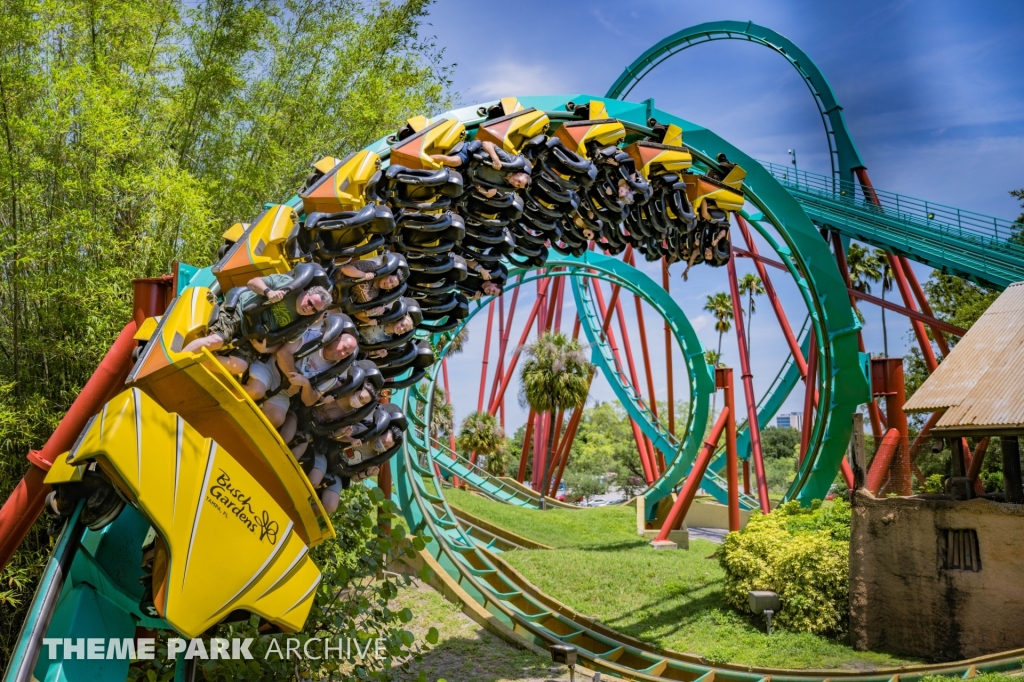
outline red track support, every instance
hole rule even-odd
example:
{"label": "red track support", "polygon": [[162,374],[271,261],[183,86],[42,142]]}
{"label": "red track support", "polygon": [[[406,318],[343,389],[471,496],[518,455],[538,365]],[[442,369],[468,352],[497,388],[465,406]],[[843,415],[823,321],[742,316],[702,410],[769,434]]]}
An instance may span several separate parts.
{"label": "red track support", "polygon": [[[505,337],[504,302],[504,298],[500,296],[498,300],[499,308],[499,339]],[[504,345],[499,342],[499,354],[498,363],[496,367],[495,376],[499,376],[503,373],[504,361]],[[499,409],[500,417],[500,424],[503,432],[505,428],[505,407],[503,402]]]}
{"label": "red track support", "polygon": [[[966,330],[934,318],[930,313],[930,307],[928,314],[909,309],[891,301],[882,299],[869,294],[860,292],[849,287],[848,292],[852,298],[865,301],[923,323],[928,324],[934,332],[943,331],[962,338]],[[943,338],[943,344],[946,340],[940,335],[936,338]]]}
{"label": "red track support", "polygon": [[[649,352],[641,298],[634,293],[634,299],[639,331],[641,347],[645,368],[645,373],[648,391],[649,407],[655,419],[658,420],[658,413],[656,396],[653,377],[653,371]],[[648,451],[654,455],[660,471],[665,471],[667,464],[663,452],[654,448],[651,440],[647,438]],[[629,264],[635,266],[635,257],[631,254]],[[623,333],[625,336],[625,330],[623,326]]]}
{"label": "red track support", "polygon": [[[673,353],[672,334],[668,322],[665,320],[664,325],[665,348],[667,379],[668,427],[670,432],[675,435],[674,380],[673,369]],[[666,293],[670,293],[670,285],[669,268],[667,259],[663,257],[662,262],[662,284]]]}
{"label": "red track support", "polygon": [[871,463],[868,474],[866,486],[871,493],[877,495],[888,477],[890,466],[900,444],[900,435],[898,429],[890,428],[885,434]]}
{"label": "red track support", "polygon": [[561,440],[560,447],[561,451],[558,458],[558,469],[551,486],[550,497],[556,497],[569,456],[571,452],[571,448],[581,420],[583,412],[583,408],[574,410],[566,429],[565,437]]}
{"label": "red track support", "polygon": [[[833,249],[837,265],[850,293],[850,304],[856,311],[856,300],[853,294],[846,255],[840,235],[832,232]],[[880,441],[885,428],[878,405],[872,400],[868,405],[869,416],[873,435],[876,441]],[[858,329],[858,344],[860,352],[866,352],[862,331]]]}
{"label": "red track support", "polygon": [[716,388],[723,389],[725,406],[728,416],[725,429],[726,433],[726,472],[728,496],[728,505],[729,531],[740,531],[740,520],[738,478],[738,460],[736,422],[735,418],[736,410],[733,386],[733,370],[729,368],[715,368]]}
{"label": "red track support", "polygon": [[750,479],[749,460],[743,460],[743,476],[744,494],[749,495],[751,494]]}
{"label": "red track support", "polygon": [[90,418],[100,410],[105,403],[121,391],[132,364],[131,355],[137,344],[133,338],[137,324],[132,320],[123,329],[61,421],[41,451],[31,451],[28,456],[31,465],[23,478],[0,509],[0,569],[4,568],[43,510],[45,498],[51,488],[43,483],[47,471],[58,456],[69,451]]}
{"label": "red track support", "polygon": [[[496,413],[499,404],[503,399],[509,383],[514,372],[526,340],[541,307],[544,303],[544,298],[542,294],[539,294],[528,318],[519,343],[515,351],[504,376],[503,376],[495,397],[492,400],[488,411],[492,416]],[[543,280],[542,285],[542,289],[546,289],[548,280]],[[511,322],[508,327],[511,328]]]}
{"label": "red track support", "polygon": [[[916,284],[916,278],[911,271],[909,277],[904,273],[904,265],[909,272],[911,267],[905,259],[891,254],[890,261],[895,277],[906,307],[911,310],[917,311],[909,291],[910,286],[908,281],[911,277]],[[937,364],[935,356],[921,322],[914,320],[912,324],[920,346],[929,373],[934,372]],[[855,172],[864,192],[865,197],[877,205],[881,205],[865,168],[856,168]],[[921,301],[926,301],[918,283],[916,289],[920,292]],[[941,349],[946,344],[944,338],[939,348]],[[940,338],[942,333],[936,333]],[[943,350],[944,355],[947,350]]]}
{"label": "red track support", "polygon": [[[777,294],[765,268],[763,263],[755,257],[755,266],[764,286],[766,294],[772,306],[791,352],[803,378],[807,376],[807,365],[800,347]],[[758,251],[745,220],[742,216],[736,215],[737,222],[745,242],[752,255],[758,257]]]}
{"label": "red track support", "polygon": [[489,308],[482,364],[477,410],[479,413],[483,410],[485,391],[488,375],[487,369],[488,365],[491,342],[491,336],[493,327],[495,307],[493,300]]}
{"label": "red track support", "polygon": [[841,461],[841,466],[840,470],[848,489],[853,491],[854,485],[854,479],[852,469],[846,458]]}
{"label": "red track support", "polygon": [[[925,329],[923,323],[915,319],[911,319],[911,324],[918,341],[925,363],[929,373],[934,372],[937,367],[937,361]],[[906,276],[899,258],[891,257],[889,259],[897,285],[903,298],[905,307],[918,313]]]}
{"label": "red track support", "polygon": [[[499,349],[499,359],[492,385],[492,389],[488,401],[488,406],[493,405],[497,394],[498,387],[500,383],[499,379],[504,375],[504,361],[509,337],[514,319],[519,291],[521,287],[517,286],[513,290],[507,323],[503,327]],[[498,312],[503,312],[503,297],[499,297],[499,301],[500,307]],[[489,409],[490,413],[495,413]],[[523,278],[520,275],[519,280]]]}
{"label": "red track support", "polygon": [[972,456],[970,464],[968,468],[968,476],[975,484],[977,493],[978,480],[983,462],[987,452],[990,440],[990,437],[986,436],[980,439]]}
{"label": "red track support", "polygon": [[804,400],[799,462],[802,464],[809,448],[815,403],[818,367],[818,350],[816,340],[816,334],[812,329],[810,340],[810,347],[807,376],[805,380],[805,396]]}
{"label": "red track support", "polygon": [[[642,405],[642,396],[638,374],[635,364],[630,341],[620,300],[615,302],[615,311],[624,345],[624,350],[627,361],[631,382],[638,397]],[[644,446],[647,452],[647,456],[652,465],[652,470],[656,479],[660,474],[658,460],[652,444],[648,438],[644,436]]]}
{"label": "red track support", "polygon": [[[747,427],[750,434],[751,448],[757,479],[759,503],[764,514],[770,513],[770,507],[757,413],[757,409],[745,332],[742,307],[739,291],[734,258],[728,260],[728,272],[737,338],[741,363],[743,385],[748,418]],[[808,391],[812,390],[813,382],[808,382]]]}
{"label": "red track support", "polygon": [[[924,292],[908,260],[899,256],[905,274],[923,313],[930,318],[934,318],[933,312],[928,302]],[[936,342],[944,358],[950,351],[947,341],[942,333],[943,329],[935,324],[930,324]],[[964,332],[962,329],[958,336],[962,336]]]}
{"label": "red track support", "polygon": [[676,527],[684,519],[700,485],[729,417],[730,411],[727,406],[720,413],[710,433],[668,515],[665,520],[659,533],[654,542],[667,542],[671,530]]}
{"label": "red track support", "polygon": [[[595,296],[598,303],[599,311],[604,321],[602,329],[605,333],[617,365],[622,366],[614,333],[610,328],[612,308],[606,307],[604,297],[599,281],[594,281]],[[634,420],[630,419],[631,427],[640,457],[642,466],[647,484],[653,483],[656,478],[653,465],[648,456],[642,433]],[[619,288],[613,286],[612,301],[617,297]]]}
{"label": "red track support", "polygon": [[873,397],[885,396],[887,420],[890,427],[890,434],[894,428],[900,435],[893,462],[888,471],[890,475],[889,490],[901,496],[911,495],[911,469],[908,448],[909,444],[907,419],[903,409],[906,398],[902,358],[873,358],[871,362]]}

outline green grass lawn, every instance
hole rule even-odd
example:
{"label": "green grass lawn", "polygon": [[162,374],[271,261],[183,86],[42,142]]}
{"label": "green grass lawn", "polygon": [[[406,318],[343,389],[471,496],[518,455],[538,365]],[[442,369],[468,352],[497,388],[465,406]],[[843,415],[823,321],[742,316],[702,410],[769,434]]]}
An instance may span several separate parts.
{"label": "green grass lawn", "polygon": [[724,573],[712,555],[719,545],[703,540],[692,540],[689,551],[653,551],[635,532],[635,510],[630,507],[603,507],[581,510],[551,509],[543,512],[501,504],[464,491],[447,489],[444,493],[451,504],[508,529],[558,549],[552,550],[516,550],[501,556],[547,594],[618,631],[665,648],[702,655],[710,661],[770,667],[807,668],[866,668],[894,666],[910,662],[886,654],[855,651],[844,643],[809,634],[793,633],[777,629],[771,637],[763,633],[763,622],[733,611],[722,601]]}

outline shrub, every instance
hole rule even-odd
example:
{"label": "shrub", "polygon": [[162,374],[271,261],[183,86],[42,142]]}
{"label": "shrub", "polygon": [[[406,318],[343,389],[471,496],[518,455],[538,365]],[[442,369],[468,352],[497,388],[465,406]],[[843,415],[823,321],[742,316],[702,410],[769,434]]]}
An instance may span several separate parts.
{"label": "shrub", "polygon": [[848,603],[850,506],[845,500],[839,499],[825,507],[817,501],[806,509],[794,501],[780,506],[769,515],[753,514],[745,530],[727,535],[723,548],[717,555],[726,575],[725,599],[731,606],[743,612],[748,612],[748,590],[770,590],[780,594],[782,606],[775,618],[779,625],[792,631],[839,636],[846,633],[848,625]]}

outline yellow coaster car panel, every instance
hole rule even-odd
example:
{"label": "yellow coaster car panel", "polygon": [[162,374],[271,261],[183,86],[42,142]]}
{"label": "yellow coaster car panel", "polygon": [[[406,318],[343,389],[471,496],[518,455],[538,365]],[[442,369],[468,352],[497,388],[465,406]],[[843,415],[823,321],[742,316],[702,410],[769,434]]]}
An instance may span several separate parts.
{"label": "yellow coaster car panel", "polygon": [[204,437],[214,439],[228,450],[275,499],[295,525],[296,531],[307,544],[314,546],[334,535],[334,531],[309,480],[276,430],[236,380],[208,350],[204,349],[199,353],[182,353],[181,349],[194,338],[204,336],[213,305],[207,288],[191,287],[183,291],[164,315],[153,337],[144,349],[130,375],[127,384],[141,389],[167,411],[179,414]]}
{"label": "yellow coaster car panel", "polygon": [[138,508],[160,536],[152,581],[157,612],[185,637],[196,637],[238,608],[260,615],[284,630],[297,631],[303,627],[321,577],[294,525],[279,504],[225,448],[203,436],[178,415],[169,413],[138,389],[130,389],[113,398],[91,421],[69,457],[72,466],[95,460],[130,502]]}
{"label": "yellow coaster car panel", "polygon": [[364,150],[348,156],[341,162],[328,169],[322,177],[300,195],[303,202],[303,210],[307,215],[316,212],[333,213],[358,210],[366,205],[365,193],[367,187],[381,166],[381,159],[375,152]]}
{"label": "yellow coaster car panel", "polygon": [[741,190],[743,181],[747,172],[738,165],[735,165],[722,181],[723,184],[738,190]]}
{"label": "yellow coaster car panel", "polygon": [[432,155],[440,154],[449,155],[456,145],[466,139],[466,127],[456,119],[442,119],[419,129],[422,117],[409,120],[410,127],[417,132],[391,146],[390,164],[418,170],[437,170],[443,166],[429,157]]}
{"label": "yellow coaster car panel", "polygon": [[[719,181],[699,175],[686,175],[682,177],[686,183],[687,197],[696,211],[706,201],[714,201],[719,209],[733,212],[741,210],[744,205],[744,198],[740,187],[734,188]],[[738,169],[742,172],[737,166],[734,171]]]}
{"label": "yellow coaster car panel", "polygon": [[616,146],[624,140],[626,132],[622,123],[615,119],[600,119],[594,120],[567,121],[555,130],[554,135],[559,140],[569,149],[586,158],[591,158],[587,146],[592,143],[600,147]]}
{"label": "yellow coaster car panel", "polygon": [[250,224],[238,222],[234,224],[227,230],[223,233],[222,237],[226,243],[234,243],[241,239],[245,232],[250,226]]}
{"label": "yellow coaster car panel", "polygon": [[319,160],[313,164],[313,168],[321,173],[326,173],[343,161],[335,157],[327,156]]}
{"label": "yellow coaster car panel", "polygon": [[664,135],[661,143],[668,146],[677,147],[683,147],[683,131],[681,127],[675,124],[667,124]]}
{"label": "yellow coaster car panel", "polygon": [[518,154],[526,142],[538,135],[545,133],[550,123],[549,117],[543,112],[532,108],[523,110],[520,105],[519,111],[483,123],[479,126],[475,139],[481,141],[489,141],[508,152],[514,154]]}
{"label": "yellow coaster car panel", "polygon": [[68,462],[69,457],[67,452],[56,458],[51,466],[44,479],[44,483],[48,485],[53,485],[81,481],[84,476],[85,465],[73,465]]}
{"label": "yellow coaster car panel", "polygon": [[279,204],[270,207],[259,214],[250,226],[212,269],[224,293],[237,286],[244,286],[254,277],[285,273],[290,270],[291,266],[285,255],[286,242],[298,223],[298,217],[294,209],[287,205]]}
{"label": "yellow coaster car panel", "polygon": [[138,341],[148,342],[155,332],[156,329],[162,316],[147,317],[132,338]]}
{"label": "yellow coaster car panel", "polygon": [[653,176],[665,173],[680,173],[692,167],[692,156],[687,149],[679,147],[645,141],[638,141],[626,147],[624,151],[634,160],[636,167],[647,181]]}

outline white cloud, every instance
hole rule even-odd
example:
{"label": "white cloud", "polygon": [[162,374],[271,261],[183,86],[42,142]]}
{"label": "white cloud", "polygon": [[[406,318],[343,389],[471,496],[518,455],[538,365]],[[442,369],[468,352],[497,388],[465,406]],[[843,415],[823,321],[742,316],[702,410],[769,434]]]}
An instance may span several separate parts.
{"label": "white cloud", "polygon": [[505,59],[488,66],[487,79],[472,86],[467,94],[471,94],[479,99],[490,99],[511,96],[554,94],[569,91],[573,89],[561,71],[544,64],[526,64],[516,60]]}

